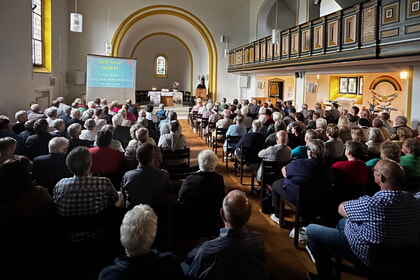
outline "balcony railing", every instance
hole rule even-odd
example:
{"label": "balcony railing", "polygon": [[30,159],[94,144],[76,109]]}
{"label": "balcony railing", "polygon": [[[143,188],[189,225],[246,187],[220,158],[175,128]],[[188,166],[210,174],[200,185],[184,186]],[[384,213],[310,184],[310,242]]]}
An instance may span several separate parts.
{"label": "balcony railing", "polygon": [[381,1],[375,0],[354,6],[280,32],[279,40],[273,44],[271,35],[229,51],[228,60],[228,72],[234,72],[315,64],[368,59],[377,59],[389,57],[420,55],[420,1],[408,0],[385,0]]}

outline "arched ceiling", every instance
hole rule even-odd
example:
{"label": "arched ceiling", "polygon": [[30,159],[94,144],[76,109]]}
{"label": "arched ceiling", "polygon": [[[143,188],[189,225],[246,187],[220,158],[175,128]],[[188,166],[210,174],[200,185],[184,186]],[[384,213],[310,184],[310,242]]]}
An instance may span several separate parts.
{"label": "arched ceiling", "polygon": [[[215,43],[208,29],[198,18],[186,11],[177,7],[162,5],[158,5],[145,8],[137,11],[130,15],[119,27],[114,35],[113,42],[113,50],[112,54],[115,56],[130,57],[134,54],[137,47],[143,42],[158,33],[162,39],[161,44],[169,43],[171,38],[177,38],[187,49],[185,51],[191,54],[193,62],[192,68],[195,72],[190,74],[194,77],[201,73],[208,73],[209,77],[209,92],[217,90],[217,53]],[[168,36],[162,36],[162,34],[168,34]]]}

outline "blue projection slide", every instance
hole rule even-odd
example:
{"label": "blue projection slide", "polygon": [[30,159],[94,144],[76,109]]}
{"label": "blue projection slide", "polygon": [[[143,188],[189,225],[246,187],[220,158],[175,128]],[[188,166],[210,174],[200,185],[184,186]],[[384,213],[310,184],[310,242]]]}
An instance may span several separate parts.
{"label": "blue projection slide", "polygon": [[119,88],[134,88],[135,80],[136,64],[136,60],[129,59],[123,58],[118,58],[99,56],[91,56],[87,55],[87,87],[96,87]]}

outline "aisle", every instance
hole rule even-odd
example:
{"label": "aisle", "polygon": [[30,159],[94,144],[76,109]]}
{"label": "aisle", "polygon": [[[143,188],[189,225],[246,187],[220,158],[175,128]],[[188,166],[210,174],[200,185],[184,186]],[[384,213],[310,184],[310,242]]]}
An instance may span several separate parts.
{"label": "aisle", "polygon": [[[225,164],[221,159],[221,149],[218,149],[219,163],[216,171],[224,177],[224,181],[227,191],[234,189],[240,189],[246,192],[251,199],[253,208],[251,218],[247,225],[250,230],[256,231],[261,233],[264,239],[266,252],[266,264],[268,273],[274,275],[277,280],[287,280],[306,279],[306,274],[308,271],[315,272],[315,266],[305,249],[296,249],[293,245],[293,241],[289,236],[290,229],[281,229],[278,224],[272,221],[269,216],[261,212],[259,197],[250,195],[250,177],[245,177],[243,186],[239,183],[239,177],[234,176],[233,167],[233,163],[229,161],[229,169],[226,169]],[[210,149],[206,144],[204,140],[199,138],[193,131],[187,120],[180,119],[183,128],[183,132],[186,136],[191,149],[191,164],[196,164],[198,153],[204,149]],[[341,278],[344,280],[360,280],[364,278],[344,273]]]}

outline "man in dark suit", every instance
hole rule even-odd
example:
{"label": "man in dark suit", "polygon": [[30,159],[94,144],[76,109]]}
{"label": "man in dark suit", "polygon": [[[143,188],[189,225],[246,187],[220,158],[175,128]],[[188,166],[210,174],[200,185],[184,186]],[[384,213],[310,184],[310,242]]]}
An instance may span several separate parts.
{"label": "man in dark suit", "polygon": [[52,192],[55,185],[60,179],[73,176],[72,174],[68,169],[66,165],[66,159],[67,149],[69,145],[69,141],[63,137],[53,137],[49,142],[48,146],[49,150],[49,154],[35,157],[33,161],[33,172],[34,178],[38,184],[48,189],[49,192],[52,196]]}

